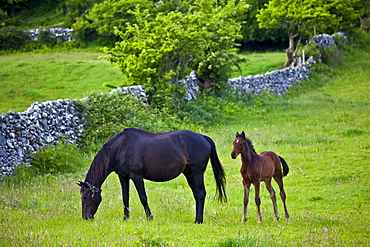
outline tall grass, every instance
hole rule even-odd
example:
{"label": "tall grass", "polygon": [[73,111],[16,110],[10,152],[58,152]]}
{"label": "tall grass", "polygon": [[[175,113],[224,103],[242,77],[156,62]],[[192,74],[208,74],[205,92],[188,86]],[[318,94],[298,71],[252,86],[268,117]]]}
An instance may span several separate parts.
{"label": "tall grass", "polygon": [[[215,141],[220,159],[226,169],[228,202],[222,205],[212,199],[215,192],[212,169],[208,168],[205,175],[207,194],[204,223],[200,225],[193,224],[195,213],[195,204],[184,176],[165,183],[145,182],[154,220],[147,221],[135,189],[131,183],[131,219],[123,222],[123,209],[119,181],[113,173],[102,186],[103,201],[93,221],[82,221],[79,189],[75,182],[83,179],[94,155],[85,156],[86,166],[78,172],[70,175],[36,177],[23,184],[5,180],[0,183],[0,207],[0,242],[5,246],[180,246],[249,246],[297,246],[368,246],[370,234],[368,223],[370,219],[370,190],[368,162],[370,146],[368,142],[370,122],[369,75],[370,52],[362,52],[348,57],[328,75],[315,75],[314,79],[301,84],[282,97],[263,99],[264,113],[251,118],[241,117],[222,125],[214,126],[203,132]],[[230,154],[235,133],[242,129],[252,141],[257,151],[271,150],[286,158],[291,172],[284,178],[290,221],[274,221],[272,204],[266,189],[262,188],[261,193],[263,222],[258,225],[252,189],[247,222],[242,224],[243,192],[239,170],[241,160],[232,160]],[[278,197],[278,208],[281,215],[283,210],[281,201]],[[279,191],[274,182],[273,187]]]}

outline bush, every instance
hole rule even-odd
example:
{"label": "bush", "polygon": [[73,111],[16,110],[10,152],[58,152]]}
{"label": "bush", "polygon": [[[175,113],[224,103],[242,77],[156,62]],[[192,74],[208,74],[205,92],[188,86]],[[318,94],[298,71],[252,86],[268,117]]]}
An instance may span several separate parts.
{"label": "bush", "polygon": [[28,35],[27,33],[17,29],[13,27],[5,27],[1,29],[0,30],[0,50],[19,50],[26,43],[28,39]]}
{"label": "bush", "polygon": [[32,159],[30,163],[29,172],[42,175],[48,174],[71,173],[76,172],[83,165],[82,158],[80,152],[76,146],[66,141],[65,142],[59,141],[57,145],[47,146],[43,147],[37,152],[31,155]]}

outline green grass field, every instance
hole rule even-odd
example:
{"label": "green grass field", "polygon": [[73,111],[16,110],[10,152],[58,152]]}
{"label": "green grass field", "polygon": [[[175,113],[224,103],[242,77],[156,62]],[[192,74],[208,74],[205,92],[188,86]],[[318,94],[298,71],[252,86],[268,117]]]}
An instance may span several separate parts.
{"label": "green grass field", "polygon": [[110,83],[114,85],[118,85],[122,84],[122,76],[118,69],[104,59],[98,59],[99,56],[103,56],[103,53],[97,53],[78,52],[74,53],[33,54],[8,55],[0,56],[0,84],[1,90],[0,113],[8,112],[9,110],[24,111],[35,101],[42,102],[49,100],[64,99],[79,99],[91,94],[92,92],[101,91],[107,92],[112,90],[106,87],[102,87],[103,83]]}
{"label": "green grass field", "polygon": [[[119,182],[116,175],[111,174],[102,187],[103,200],[93,222],[81,219],[81,203],[77,181],[83,180],[93,156],[86,157],[86,167],[79,173],[67,175],[38,177],[26,183],[0,183],[0,246],[369,246],[370,196],[369,168],[370,146],[369,140],[370,110],[369,82],[370,52],[350,56],[329,75],[316,76],[293,89],[287,95],[269,100],[265,106],[267,113],[258,118],[241,118],[227,124],[213,126],[205,133],[215,141],[220,159],[226,169],[228,202],[220,205],[214,198],[215,184],[210,166],[206,172],[207,198],[205,208],[204,223],[200,225],[193,224],[195,217],[195,204],[190,191],[183,176],[169,182],[163,183],[145,182],[154,221],[147,221],[135,189],[131,185],[131,219],[123,222],[123,207]],[[285,158],[291,171],[284,179],[290,221],[274,221],[272,204],[267,191],[262,185],[261,194],[263,222],[258,225],[252,187],[247,222],[242,223],[243,191],[239,169],[241,164],[240,159],[232,160],[230,154],[235,133],[244,130],[258,152],[270,150]],[[15,64],[27,63],[17,56],[10,56],[14,68],[19,68]],[[60,55],[61,59],[54,58],[57,65],[68,63],[66,55]],[[283,216],[282,202],[277,197],[279,213]],[[99,79],[95,86],[85,87],[97,91],[101,84]],[[27,75],[20,80],[8,78],[12,81],[27,81]],[[64,95],[69,98],[78,97],[69,92]],[[3,112],[14,108],[2,106]],[[82,81],[75,77],[76,87]],[[11,98],[6,98],[7,104],[11,106]],[[86,89],[81,96],[88,93]],[[275,182],[272,186],[277,190]],[[85,63],[90,64],[90,59]]]}

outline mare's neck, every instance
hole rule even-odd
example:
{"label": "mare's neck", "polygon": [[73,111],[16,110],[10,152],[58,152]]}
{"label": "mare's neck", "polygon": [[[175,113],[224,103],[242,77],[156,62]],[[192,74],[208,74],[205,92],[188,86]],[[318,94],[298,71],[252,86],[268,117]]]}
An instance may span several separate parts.
{"label": "mare's neck", "polygon": [[88,182],[94,186],[100,188],[101,186],[104,182],[107,177],[112,171],[109,171],[108,166],[103,163],[96,162],[95,160],[94,160],[86,176],[85,182]]}

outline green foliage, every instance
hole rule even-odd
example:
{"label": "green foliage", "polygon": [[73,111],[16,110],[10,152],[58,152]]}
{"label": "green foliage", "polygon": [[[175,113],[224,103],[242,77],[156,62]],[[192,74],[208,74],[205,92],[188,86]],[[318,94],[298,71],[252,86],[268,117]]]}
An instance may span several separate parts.
{"label": "green foliage", "polygon": [[264,6],[266,6],[266,8],[260,10],[257,19],[261,28],[271,28],[281,27],[287,29],[289,33],[296,32],[305,33],[316,30],[320,33],[325,33],[328,29],[339,28],[344,17],[349,20],[354,20],[359,17],[359,13],[353,7],[353,1],[349,0],[333,0],[327,1],[323,4],[322,2],[314,0],[309,0],[299,1],[295,0],[289,1],[273,0]]}
{"label": "green foliage", "polygon": [[153,2],[146,0],[107,0],[100,3],[94,4],[91,10],[90,10],[84,15],[76,19],[77,21],[71,26],[75,31],[75,37],[80,40],[89,41],[93,40],[98,41],[101,45],[113,46],[116,41],[118,41],[118,37],[115,34],[114,27],[121,29],[119,30],[124,30],[127,22],[135,23],[135,16],[130,12],[138,6],[151,12],[153,8]]}
{"label": "green foliage", "polygon": [[27,33],[13,27],[4,27],[0,29],[0,50],[18,50],[27,43],[28,37]]}
{"label": "green foliage", "polygon": [[194,70],[195,70],[203,81],[203,87],[208,88],[224,81],[232,71],[232,65],[237,65],[238,57],[234,46],[235,39],[239,37],[240,24],[235,18],[246,11],[246,5],[241,2],[230,1],[223,6],[217,5],[215,1],[211,2],[201,0],[197,5],[191,6],[187,14],[177,12],[161,13],[153,17],[149,11],[137,9],[131,13],[136,17],[135,23],[128,23],[124,31],[116,29],[116,35],[120,36],[122,41],[117,43],[113,49],[105,48],[104,52],[108,54],[107,59],[118,65],[122,73],[127,76],[126,85],[143,85],[148,95],[149,101],[152,105],[170,107],[168,103],[173,98],[174,90],[174,84]]}
{"label": "green foliage", "polygon": [[272,0],[264,6],[267,8],[260,9],[257,18],[260,28],[283,28],[288,31],[289,43],[288,53],[287,54],[289,63],[287,64],[289,67],[291,58],[295,56],[299,48],[301,40],[305,35],[316,35],[316,32],[321,33],[332,33],[341,29],[345,23],[351,20],[353,21],[359,18],[360,13],[354,9],[354,2],[350,0],[331,0],[323,2],[314,0],[293,0],[289,1],[277,0]]}
{"label": "green foliage", "polygon": [[75,23],[77,19],[85,15],[86,11],[87,11],[92,8],[95,4],[97,4],[101,2],[101,0],[66,0],[61,3],[60,8],[62,9],[59,11],[65,15],[65,19],[64,19],[66,27],[67,26],[72,26],[74,22]]}
{"label": "green foliage", "polygon": [[57,145],[45,146],[35,153],[31,153],[30,171],[36,174],[44,175],[47,174],[74,173],[77,172],[83,165],[82,161],[82,157],[77,147],[67,141],[59,141]]}

